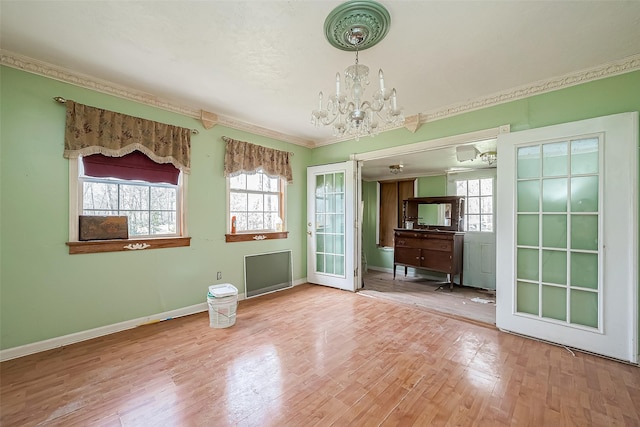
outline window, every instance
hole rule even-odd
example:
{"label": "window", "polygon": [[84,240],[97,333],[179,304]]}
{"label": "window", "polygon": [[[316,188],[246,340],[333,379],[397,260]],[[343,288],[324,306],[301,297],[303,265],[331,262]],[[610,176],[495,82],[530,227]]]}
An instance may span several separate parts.
{"label": "window", "polygon": [[163,184],[157,184],[140,181],[131,181],[112,178],[106,178],[102,179],[82,176],[80,180],[82,187],[82,214],[108,216],[119,215],[128,217],[129,238],[168,236],[178,236],[179,230],[178,218],[180,214],[178,207],[179,185]]}
{"label": "window", "polygon": [[[186,234],[186,224],[184,220],[185,204],[183,198],[186,187],[186,175],[174,168],[170,173],[172,183],[151,181],[166,181],[167,175],[162,169],[167,164],[155,168],[151,166],[154,162],[138,152],[118,158],[96,155],[70,160],[70,199],[69,246],[71,254],[188,246],[190,242]],[[80,215],[113,216],[127,216],[129,241],[133,244],[119,240],[79,241],[79,230],[78,221]],[[140,160],[148,162],[147,167],[140,167]],[[98,161],[90,159],[98,156]]]}
{"label": "window", "polygon": [[[286,186],[283,179],[270,177],[261,170],[252,174],[242,173],[229,178],[229,213],[231,234],[254,233],[276,233],[284,231],[284,190]],[[235,217],[235,231],[231,224]]]}
{"label": "window", "polygon": [[455,180],[456,195],[465,197],[464,231],[489,232],[494,232],[493,193],[494,178],[481,178],[481,179]]}

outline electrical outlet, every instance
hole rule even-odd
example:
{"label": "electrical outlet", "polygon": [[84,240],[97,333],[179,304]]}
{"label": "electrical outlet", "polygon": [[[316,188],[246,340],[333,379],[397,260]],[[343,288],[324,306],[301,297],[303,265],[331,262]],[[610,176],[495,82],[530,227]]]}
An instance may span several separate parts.
{"label": "electrical outlet", "polygon": [[217,280],[221,280],[222,278],[222,272],[217,272]]}

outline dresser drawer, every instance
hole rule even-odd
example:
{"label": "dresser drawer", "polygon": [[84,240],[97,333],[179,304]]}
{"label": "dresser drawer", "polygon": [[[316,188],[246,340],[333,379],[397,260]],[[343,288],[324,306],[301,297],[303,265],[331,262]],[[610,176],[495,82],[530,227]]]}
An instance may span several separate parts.
{"label": "dresser drawer", "polygon": [[403,236],[396,236],[395,239],[394,243],[395,247],[400,247],[419,248],[421,243],[421,239],[411,238]]}
{"label": "dresser drawer", "polygon": [[444,240],[436,239],[432,240],[428,239],[422,239],[418,244],[421,249],[425,249],[435,251],[443,251],[450,252],[453,246],[452,241],[448,240]]}
{"label": "dresser drawer", "polygon": [[414,237],[414,233],[396,233],[395,238],[395,247],[401,247],[416,248],[440,251],[451,251],[453,247],[453,241],[449,239],[431,238],[427,235],[423,236],[418,235]]}

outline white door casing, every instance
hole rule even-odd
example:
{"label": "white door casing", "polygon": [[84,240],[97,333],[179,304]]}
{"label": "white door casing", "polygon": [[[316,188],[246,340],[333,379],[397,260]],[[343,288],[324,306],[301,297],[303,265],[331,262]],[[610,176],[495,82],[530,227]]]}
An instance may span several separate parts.
{"label": "white door casing", "polygon": [[360,264],[360,244],[356,244],[357,229],[356,216],[357,165],[353,160],[341,163],[307,167],[307,279],[310,283],[329,286],[344,290],[355,291],[360,279],[360,269],[355,267]]}
{"label": "white door casing", "polygon": [[[497,299],[496,324],[501,329],[638,364],[638,210],[638,112],[620,114],[502,135],[498,137],[499,164],[497,182],[497,211],[501,215],[497,225]],[[539,315],[534,315],[518,310],[518,286],[517,243],[517,156],[520,148],[551,145],[559,141],[568,141],[570,145],[581,138],[591,138],[598,141],[599,159],[598,210],[594,216],[598,217],[597,250],[591,251],[597,254],[597,284],[591,293],[597,296],[596,324],[589,327]],[[545,287],[555,292],[566,288],[567,318],[573,316],[571,303],[572,293],[588,293],[576,287],[568,280],[565,287],[549,285],[541,279],[538,286],[540,290],[539,302],[540,313],[544,313],[542,293]],[[569,206],[566,220],[569,225],[567,251],[571,254],[571,221],[574,216]],[[572,255],[567,258],[567,275],[571,278]],[[540,252],[554,253],[554,248],[544,248],[540,242]],[[548,213],[541,208],[540,216],[543,220]],[[540,269],[542,279],[546,270]],[[542,227],[538,235],[543,236]]]}

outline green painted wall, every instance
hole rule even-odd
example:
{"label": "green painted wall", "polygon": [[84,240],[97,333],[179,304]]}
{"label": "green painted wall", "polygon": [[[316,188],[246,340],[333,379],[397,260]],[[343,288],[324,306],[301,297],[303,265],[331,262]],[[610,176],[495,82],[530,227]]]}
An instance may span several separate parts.
{"label": "green painted wall", "polygon": [[[306,166],[343,161],[353,154],[413,143],[510,124],[515,131],[630,111],[640,111],[640,72],[634,72],[508,103],[425,124],[415,133],[400,129],[371,138],[345,142],[311,150],[279,141],[217,126],[206,131],[197,120],[1,66],[0,71],[0,268],[0,348],[5,349],[204,302],[207,286],[215,282],[215,271],[223,271],[223,279],[244,291],[243,255],[286,249],[293,250],[294,280],[306,277]],[[192,238],[191,247],[123,253],[69,255],[65,243],[68,239],[68,161],[62,157],[65,109],[52,100],[53,96],[62,96],[90,105],[199,130],[192,140],[192,173],[189,179],[188,206],[189,234]],[[287,202],[289,239],[284,240],[228,244],[224,242],[225,220],[222,135],[293,152],[294,184],[289,186]],[[393,253],[378,251],[375,245],[375,210],[365,209],[364,247],[369,265],[391,267]],[[376,183],[363,183],[363,196],[366,206],[375,206]]]}
{"label": "green painted wall", "polygon": [[417,180],[417,197],[432,197],[447,196],[447,179],[446,175],[440,175],[436,176],[419,177]]}
{"label": "green painted wall", "polygon": [[[197,120],[2,66],[0,70],[1,176],[0,241],[0,348],[5,349],[205,302],[208,285],[230,282],[244,292],[243,255],[288,249],[293,253],[293,279],[306,277],[306,168],[312,158],[310,149],[218,126],[206,131]],[[188,227],[191,238],[191,247],[128,252],[76,255],[68,255],[68,160],[63,158],[65,108],[51,99],[59,95],[82,103],[131,115],[199,130],[200,134],[192,137],[192,167],[188,187]],[[224,145],[222,135],[293,152],[293,183],[287,188],[288,239],[227,244],[223,239],[226,230],[225,181],[223,174]],[[215,280],[217,271],[223,272],[223,281]]]}

